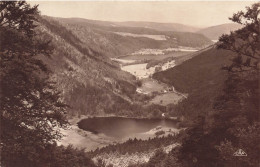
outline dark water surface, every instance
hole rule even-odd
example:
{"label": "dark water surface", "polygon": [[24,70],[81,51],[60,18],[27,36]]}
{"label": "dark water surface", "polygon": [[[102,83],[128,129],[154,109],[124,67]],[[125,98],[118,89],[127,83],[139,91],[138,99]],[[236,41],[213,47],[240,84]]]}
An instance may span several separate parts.
{"label": "dark water surface", "polygon": [[102,133],[108,136],[113,137],[122,138],[133,134],[146,132],[150,130],[159,126],[176,128],[176,123],[178,123],[174,120],[166,119],[148,119],[146,118],[142,119],[132,118],[112,117],[93,117],[95,118],[90,118],[84,119],[79,122],[78,123],[79,128],[80,128],[87,131],[98,134],[98,133]]}

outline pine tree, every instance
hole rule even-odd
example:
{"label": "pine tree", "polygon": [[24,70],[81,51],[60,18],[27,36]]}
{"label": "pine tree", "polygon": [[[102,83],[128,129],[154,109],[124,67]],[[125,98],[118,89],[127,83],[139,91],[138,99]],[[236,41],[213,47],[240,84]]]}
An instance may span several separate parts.
{"label": "pine tree", "polygon": [[49,40],[43,40],[38,38],[36,29],[37,25],[37,17],[39,17],[39,12],[36,6],[32,7],[24,1],[0,1],[0,60],[0,85],[1,88],[0,93],[0,130],[1,134],[0,139],[1,165],[14,167],[17,166],[40,166],[41,162],[41,153],[48,145],[56,142],[61,136],[58,129],[66,127],[67,123],[64,115],[66,107],[63,103],[53,81],[52,83],[49,78],[50,72],[47,67],[38,57],[43,56],[49,56],[52,52]]}
{"label": "pine tree", "polygon": [[254,68],[254,69],[258,69],[259,60],[260,56],[260,20],[259,16],[260,12],[260,3],[254,3],[251,7],[247,7],[247,12],[240,11],[235,14],[229,19],[236,23],[240,24],[244,27],[228,34],[223,34],[219,39],[218,48],[229,50],[234,52],[238,55],[233,58],[231,65],[226,67],[229,71],[233,70],[238,71],[243,71]]}
{"label": "pine tree", "polygon": [[[230,19],[235,22],[243,25],[243,28],[221,36],[217,48],[229,50],[237,54],[232,60],[230,65],[226,65],[223,69],[228,71],[228,78],[225,83],[222,95],[217,98],[213,108],[214,112],[209,114],[206,118],[207,122],[201,121],[195,124],[196,125],[187,132],[188,136],[182,146],[179,157],[183,164],[190,167],[195,166],[205,167],[208,166],[226,167],[233,166],[242,167],[246,166],[253,167],[259,165],[260,153],[260,143],[259,145],[260,136],[259,91],[259,69],[260,47],[260,20],[259,16],[260,12],[260,3],[256,3],[247,8],[246,12],[241,11],[233,15]],[[233,153],[238,149],[242,149],[249,154],[248,156],[241,158],[233,156]]]}

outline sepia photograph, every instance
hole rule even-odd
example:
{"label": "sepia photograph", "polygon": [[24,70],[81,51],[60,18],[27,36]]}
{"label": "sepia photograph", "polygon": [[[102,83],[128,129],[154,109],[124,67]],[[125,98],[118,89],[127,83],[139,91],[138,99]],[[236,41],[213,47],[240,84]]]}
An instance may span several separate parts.
{"label": "sepia photograph", "polygon": [[260,167],[260,82],[260,1],[252,1],[192,0],[188,1],[132,0],[78,0],[12,1],[0,0],[0,167]]}

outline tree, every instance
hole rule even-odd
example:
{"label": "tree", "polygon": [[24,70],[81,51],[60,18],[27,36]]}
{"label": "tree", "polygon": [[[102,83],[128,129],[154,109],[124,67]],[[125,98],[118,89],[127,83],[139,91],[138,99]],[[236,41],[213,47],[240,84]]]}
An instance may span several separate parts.
{"label": "tree", "polygon": [[[248,6],[246,12],[241,11],[235,14],[230,19],[235,22],[244,25],[244,27],[229,34],[222,35],[219,40],[218,48],[229,50],[237,54],[232,60],[231,64],[224,67],[223,69],[228,71],[228,78],[225,82],[223,92],[215,101],[213,108],[213,112],[207,115],[204,120],[207,121],[200,121],[187,131],[188,137],[184,140],[179,158],[181,159],[186,166],[219,166],[223,167],[234,166],[241,167],[245,166],[252,167],[259,165],[260,153],[260,145],[258,141],[260,140],[259,127],[260,120],[259,107],[259,69],[260,47],[260,20],[259,16],[260,12],[260,3],[256,3],[249,7]],[[242,149],[249,155],[245,157],[234,157],[233,154],[237,149]]]}
{"label": "tree", "polygon": [[152,167],[160,167],[161,165],[161,161],[163,161],[167,156],[167,155],[163,150],[161,147],[160,149],[156,150],[155,154],[152,156],[147,164],[147,166]]}
{"label": "tree", "polygon": [[178,158],[182,163],[183,166],[188,167],[206,167],[210,166],[214,167],[221,166],[219,162],[218,161],[218,155],[217,151],[214,147],[214,144],[216,144],[216,141],[212,135],[208,133],[208,131],[206,125],[205,117],[199,117],[196,123],[194,123],[193,127],[189,128],[187,131],[187,137],[184,138],[183,143],[180,149],[180,154],[179,152]]}
{"label": "tree", "polygon": [[55,143],[61,136],[58,128],[65,128],[67,124],[65,116],[66,105],[62,101],[54,83],[49,78],[50,72],[47,67],[38,57],[43,56],[49,56],[52,52],[52,48],[50,44],[50,40],[46,40],[40,39],[36,31],[37,23],[37,17],[39,17],[39,12],[36,6],[32,7],[24,1],[1,1],[0,4],[0,39],[1,44],[0,51],[0,60],[1,64],[0,79],[1,88],[0,93],[0,138],[1,166],[40,166],[45,162],[41,157],[43,152],[49,144]]}
{"label": "tree", "polygon": [[259,61],[260,55],[260,20],[259,16],[260,12],[260,3],[255,3],[250,7],[246,7],[247,11],[246,12],[240,11],[234,14],[230,19],[231,20],[236,23],[243,25],[243,28],[237,30],[229,34],[225,34],[220,37],[219,40],[218,48],[220,48],[232,51],[238,54],[237,55],[233,60],[232,63],[229,67],[225,67],[230,71],[234,69],[234,68],[238,68],[241,71],[246,70],[241,68],[249,67],[258,68]]}
{"label": "tree", "polygon": [[84,149],[77,149],[70,145],[66,147],[62,146],[57,146],[54,144],[49,144],[44,151],[44,155],[43,159],[44,159],[46,163],[42,166],[55,167],[96,167],[96,166],[92,160],[87,156]]}
{"label": "tree", "polygon": [[[247,8],[246,12],[241,11],[235,14],[230,18],[232,21],[243,25],[245,27],[233,32],[229,35],[224,35],[219,39],[220,43],[217,47],[230,50],[238,54],[232,61],[232,65],[224,67],[229,71],[229,77],[227,81],[223,96],[218,99],[216,107],[217,112],[214,116],[214,125],[218,126],[221,124],[221,120],[226,120],[230,121],[224,126],[222,124],[225,140],[223,140],[216,146],[219,152],[221,157],[226,165],[234,165],[235,161],[238,165],[236,166],[254,166],[259,165],[260,153],[260,145],[258,141],[260,140],[259,126],[260,122],[259,103],[259,70],[260,48],[260,3],[258,2]],[[248,153],[248,157],[236,158],[226,154],[231,150],[233,151],[241,148]]]}

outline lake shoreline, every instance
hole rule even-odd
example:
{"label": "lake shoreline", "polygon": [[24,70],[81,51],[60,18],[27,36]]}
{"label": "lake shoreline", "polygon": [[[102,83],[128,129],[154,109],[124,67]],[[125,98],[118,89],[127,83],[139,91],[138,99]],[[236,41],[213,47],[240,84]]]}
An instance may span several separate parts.
{"label": "lake shoreline", "polygon": [[[145,116],[139,117],[128,116],[112,115],[93,115],[95,116],[91,115],[83,115],[82,114],[83,118],[79,120],[79,121],[83,119],[92,118],[109,118],[113,117],[120,118],[124,118],[139,119],[159,119],[164,120],[162,119],[171,120],[176,120],[177,122],[178,118],[179,117],[143,117]],[[179,120],[178,122],[180,122]]]}
{"label": "lake shoreline", "polygon": [[[156,132],[161,130],[174,132],[175,133],[176,133],[183,128],[178,127],[174,128],[161,127],[160,129],[153,128],[149,130],[146,132],[131,136],[119,139],[118,139],[114,137],[108,136],[102,133],[99,133],[95,134],[89,131],[84,130],[80,128],[79,129],[78,123],[83,120],[85,119],[97,117],[110,118],[110,117],[125,118],[129,118],[131,117],[124,116],[116,116],[112,115],[106,116],[92,116],[82,115],[82,116],[69,119],[70,127],[69,129],[63,130],[62,128],[61,132],[64,136],[59,142],[58,140],[58,145],[62,145],[67,146],[71,144],[77,148],[83,149],[87,152],[95,149],[104,147],[111,144],[116,144],[124,142],[131,138],[131,139],[138,138],[143,140],[147,140],[149,137],[154,138],[152,137],[156,137]],[[150,120],[150,118],[138,117],[133,117],[131,118],[140,120],[145,119]],[[173,119],[169,119],[167,120],[171,120],[176,121],[176,125],[180,122]],[[154,118],[157,119],[163,120],[165,119],[158,118]]]}

